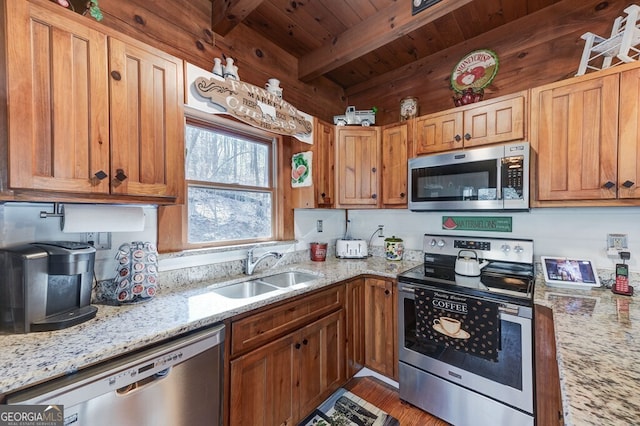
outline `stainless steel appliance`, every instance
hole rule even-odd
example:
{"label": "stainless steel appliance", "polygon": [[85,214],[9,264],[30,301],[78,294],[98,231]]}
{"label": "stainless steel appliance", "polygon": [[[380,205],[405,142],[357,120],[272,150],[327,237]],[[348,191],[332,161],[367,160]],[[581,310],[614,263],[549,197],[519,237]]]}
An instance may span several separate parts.
{"label": "stainless steel appliance", "polygon": [[414,211],[435,210],[527,210],[529,206],[529,167],[530,147],[528,142],[491,146],[417,157],[410,159],[408,163],[409,209]]}
{"label": "stainless steel appliance", "polygon": [[62,329],[88,320],[95,317],[98,308],[90,305],[92,285],[94,276],[95,249],[85,243],[60,241],[25,244],[0,249],[0,331],[11,333],[24,333]]}
{"label": "stainless steel appliance", "polygon": [[[425,234],[424,239],[424,264],[399,275],[399,388],[400,398],[450,423],[457,425],[534,425],[533,311],[534,273],[532,240]],[[479,276],[458,275],[455,271],[455,265],[461,251],[473,251],[481,263],[488,262],[481,268]]]}
{"label": "stainless steel appliance", "polygon": [[217,325],[164,344],[59,378],[7,397],[7,404],[35,404],[64,405],[64,424],[72,426],[169,426],[222,425],[223,367],[223,343],[225,336],[224,325]]}

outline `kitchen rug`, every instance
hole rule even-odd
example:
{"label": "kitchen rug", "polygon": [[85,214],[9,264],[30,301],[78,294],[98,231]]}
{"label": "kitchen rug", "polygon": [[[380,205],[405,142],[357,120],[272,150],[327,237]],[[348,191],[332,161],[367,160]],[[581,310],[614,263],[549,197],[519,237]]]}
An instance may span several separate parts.
{"label": "kitchen rug", "polygon": [[297,426],[400,426],[399,421],[385,412],[363,399],[355,395],[343,388],[340,388],[326,400]]}

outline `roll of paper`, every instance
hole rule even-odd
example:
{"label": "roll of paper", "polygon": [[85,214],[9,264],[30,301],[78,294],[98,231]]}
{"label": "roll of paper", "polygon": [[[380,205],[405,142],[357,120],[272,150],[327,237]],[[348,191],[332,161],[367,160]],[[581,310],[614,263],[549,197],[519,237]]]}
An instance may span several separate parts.
{"label": "roll of paper", "polygon": [[129,206],[97,205],[65,204],[62,208],[61,230],[68,233],[77,232],[135,232],[144,230],[145,217],[143,207]]}

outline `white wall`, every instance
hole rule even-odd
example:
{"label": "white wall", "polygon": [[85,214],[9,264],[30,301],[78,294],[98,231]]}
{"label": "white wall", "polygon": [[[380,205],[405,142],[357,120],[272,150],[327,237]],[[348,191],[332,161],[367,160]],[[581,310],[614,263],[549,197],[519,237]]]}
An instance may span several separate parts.
{"label": "white wall", "polygon": [[[288,246],[287,250],[308,250],[310,242],[326,242],[332,244],[331,251],[335,240],[344,236],[346,216],[351,220],[351,233],[354,238],[369,239],[379,224],[384,226],[384,237],[395,235],[403,239],[408,250],[422,250],[422,234],[427,233],[439,233],[453,235],[471,235],[514,238],[529,238],[534,240],[535,255],[581,256],[593,259],[599,269],[613,269],[616,260],[606,257],[606,237],[608,233],[628,233],[631,272],[640,272],[640,207],[620,207],[616,208],[569,208],[533,209],[529,212],[511,213],[475,213],[457,212],[457,216],[509,216],[513,218],[513,233],[453,231],[441,230],[442,217],[449,212],[413,212],[401,209],[395,210],[300,209],[295,211],[295,247]],[[40,210],[52,211],[52,203],[0,203],[0,247],[25,242],[56,240],[81,241],[82,234],[60,232],[60,218],[40,219]],[[111,278],[115,270],[115,254],[118,246],[124,242],[139,241],[156,242],[157,210],[152,206],[144,206],[145,216],[145,228],[143,232],[127,233],[112,233],[112,249],[108,251],[98,251],[96,258],[96,274],[99,279]],[[193,259],[197,264],[214,263],[244,258],[247,250],[232,252],[208,253],[205,259]],[[184,259],[165,259],[176,264],[163,269],[173,269],[192,265]],[[372,246],[382,246],[384,238],[375,237],[372,241]],[[317,220],[323,220],[323,232],[317,232]]]}
{"label": "white wall", "polygon": [[[4,247],[16,244],[40,241],[82,241],[84,233],[62,233],[60,217],[40,218],[40,211],[53,212],[53,203],[7,203],[0,205],[0,246]],[[145,217],[145,223],[144,230],[140,232],[112,232],[111,237],[111,250],[100,250],[96,251],[95,273],[98,280],[113,278],[116,270],[116,265],[115,257],[118,247],[125,242],[139,241],[157,243],[157,208],[153,206],[143,206]]]}
{"label": "white wall", "polygon": [[[451,212],[413,212],[406,210],[350,210],[346,213],[351,221],[352,237],[357,238],[369,239],[378,225],[384,225],[384,236],[389,237],[394,235],[403,239],[407,249],[422,250],[422,234],[427,233],[438,233],[450,235],[468,235],[534,239],[535,256],[550,255],[585,257],[592,259],[598,268],[613,269],[617,259],[612,259],[606,256],[606,239],[608,233],[621,233],[628,234],[629,251],[631,252],[630,269],[635,272],[640,272],[640,207],[611,207],[609,208],[555,208],[533,209],[529,212],[507,213],[487,212],[483,213],[457,212],[452,215],[461,216],[509,216],[513,218],[513,231],[509,233],[491,232],[449,231],[441,229],[442,216],[449,216]],[[314,234],[315,220],[318,214],[315,210],[296,210],[296,236],[305,239],[308,243],[307,234],[317,239],[317,233]],[[384,238],[377,238],[372,239],[372,245],[383,245]],[[336,229],[344,230],[344,218],[342,222],[335,225]],[[336,221],[341,217],[336,213]]]}

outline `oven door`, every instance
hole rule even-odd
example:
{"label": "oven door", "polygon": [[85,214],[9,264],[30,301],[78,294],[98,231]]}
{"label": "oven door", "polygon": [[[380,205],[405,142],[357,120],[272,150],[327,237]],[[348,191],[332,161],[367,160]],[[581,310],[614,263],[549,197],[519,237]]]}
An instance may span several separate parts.
{"label": "oven door", "polygon": [[[399,361],[451,383],[458,385],[494,400],[531,414],[533,413],[533,389],[532,308],[507,304],[498,301],[499,309],[501,346],[496,361],[485,359],[436,342],[417,338],[416,330],[415,289],[423,286],[399,282]],[[436,287],[430,289],[439,291]]]}

